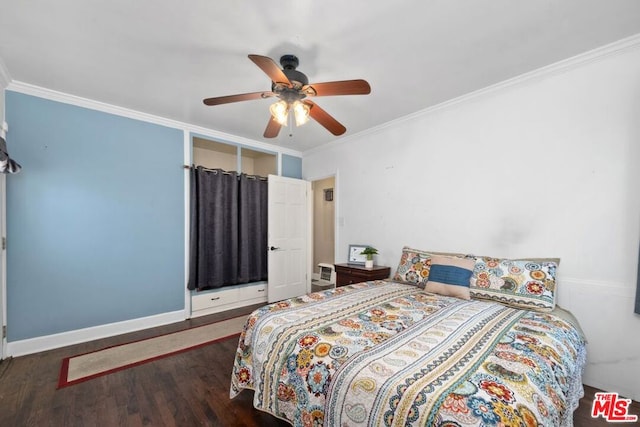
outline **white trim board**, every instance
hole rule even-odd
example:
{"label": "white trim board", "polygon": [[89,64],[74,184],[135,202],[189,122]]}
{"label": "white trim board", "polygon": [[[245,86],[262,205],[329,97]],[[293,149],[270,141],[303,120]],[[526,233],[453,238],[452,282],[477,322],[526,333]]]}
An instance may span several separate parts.
{"label": "white trim board", "polygon": [[302,152],[295,150],[245,138],[228,134],[214,130],[192,125],[186,125],[188,126],[187,130],[193,133],[193,136],[210,138],[218,142],[228,143],[242,147],[256,149],[272,153],[279,153],[286,154],[298,157],[302,157]]}
{"label": "white trim board", "polygon": [[19,356],[36,353],[66,346],[137,331],[182,321],[186,318],[184,310],[170,312],[131,320],[130,320],[70,331],[18,341],[8,342],[6,350],[7,356]]}
{"label": "white trim board", "polygon": [[601,293],[610,296],[615,296],[632,299],[635,297],[635,284],[627,285],[623,283],[611,282],[604,282],[559,276],[557,281],[558,285],[558,290],[562,293],[567,287],[571,290],[577,290],[581,292]]}
{"label": "white trim board", "polygon": [[636,396],[632,390],[626,389],[622,389],[617,385],[592,379],[592,377],[588,374],[584,374],[582,378],[583,384],[596,388],[600,390],[611,392],[617,392],[620,396],[631,399],[636,401],[640,401],[640,396]]}
{"label": "white trim board", "polygon": [[[189,279],[190,253],[190,230],[191,222],[190,211],[191,197],[190,188],[190,169],[185,168],[184,173],[184,267],[185,265],[184,273],[184,301],[185,299],[184,314],[185,318],[189,318],[191,315],[191,291],[187,288]],[[185,166],[192,164],[192,139],[189,132],[184,131],[183,152]]]}

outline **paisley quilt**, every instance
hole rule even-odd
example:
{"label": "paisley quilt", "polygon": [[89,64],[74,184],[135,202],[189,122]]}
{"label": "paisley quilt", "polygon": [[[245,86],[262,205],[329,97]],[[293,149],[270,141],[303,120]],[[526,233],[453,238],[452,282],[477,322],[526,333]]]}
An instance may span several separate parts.
{"label": "paisley quilt", "polygon": [[493,302],[460,299],[432,294],[410,285],[384,281],[371,281],[311,294],[264,306],[250,314],[241,335],[233,368],[230,394],[232,398],[245,389],[254,389],[254,407],[298,426],[571,426],[573,412],[582,394],[581,376],[586,356],[584,336],[564,316],[512,308]]}

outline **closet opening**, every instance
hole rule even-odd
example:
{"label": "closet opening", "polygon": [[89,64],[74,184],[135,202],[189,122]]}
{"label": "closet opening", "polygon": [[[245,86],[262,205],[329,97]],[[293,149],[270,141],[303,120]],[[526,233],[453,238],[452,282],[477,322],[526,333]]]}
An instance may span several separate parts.
{"label": "closet opening", "polygon": [[278,169],[277,154],[193,136],[192,141],[192,164],[189,172],[190,186],[189,278],[187,288],[192,291],[192,315],[202,315],[247,304],[248,300],[259,302],[266,300],[266,285],[268,277],[267,258],[267,225],[268,188],[267,175],[276,175]]}

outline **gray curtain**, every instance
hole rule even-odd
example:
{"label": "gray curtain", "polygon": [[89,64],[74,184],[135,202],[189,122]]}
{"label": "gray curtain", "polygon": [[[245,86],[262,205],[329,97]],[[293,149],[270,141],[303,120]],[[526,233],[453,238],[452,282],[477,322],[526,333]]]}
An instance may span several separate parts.
{"label": "gray curtain", "polygon": [[239,220],[238,283],[244,283],[267,280],[267,206],[268,183],[266,179],[243,174],[239,178]]}
{"label": "gray curtain", "polygon": [[266,257],[267,253],[267,197],[268,185],[266,180],[217,169],[207,169],[200,166],[191,169],[191,220],[190,241],[189,290],[215,288],[267,279]]}

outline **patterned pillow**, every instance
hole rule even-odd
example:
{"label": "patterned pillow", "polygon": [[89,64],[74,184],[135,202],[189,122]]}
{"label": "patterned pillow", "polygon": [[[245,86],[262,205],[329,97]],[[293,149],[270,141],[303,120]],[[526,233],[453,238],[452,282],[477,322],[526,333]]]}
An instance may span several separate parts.
{"label": "patterned pillow", "polygon": [[437,255],[431,258],[431,264],[427,282],[424,290],[442,295],[455,297],[468,300],[470,299],[470,281],[475,265],[475,259],[463,258]]}
{"label": "patterned pillow", "polygon": [[465,257],[461,254],[455,254],[427,251],[412,248],[405,246],[402,251],[401,257],[395,274],[392,279],[395,281],[415,285],[419,287],[424,288],[428,280],[431,263],[431,258],[435,255],[450,255],[452,256]]}
{"label": "patterned pillow", "polygon": [[555,307],[556,301],[556,271],[561,259],[555,258],[513,259],[498,259],[489,257],[467,256],[475,260],[475,265],[471,281],[470,293],[473,298],[486,299],[503,303],[510,306],[537,311],[546,312],[552,311]]}
{"label": "patterned pillow", "polygon": [[424,288],[427,282],[431,261],[432,253],[410,248],[405,246],[402,251],[401,257],[395,274],[393,278],[394,281],[402,282],[415,285]]}

